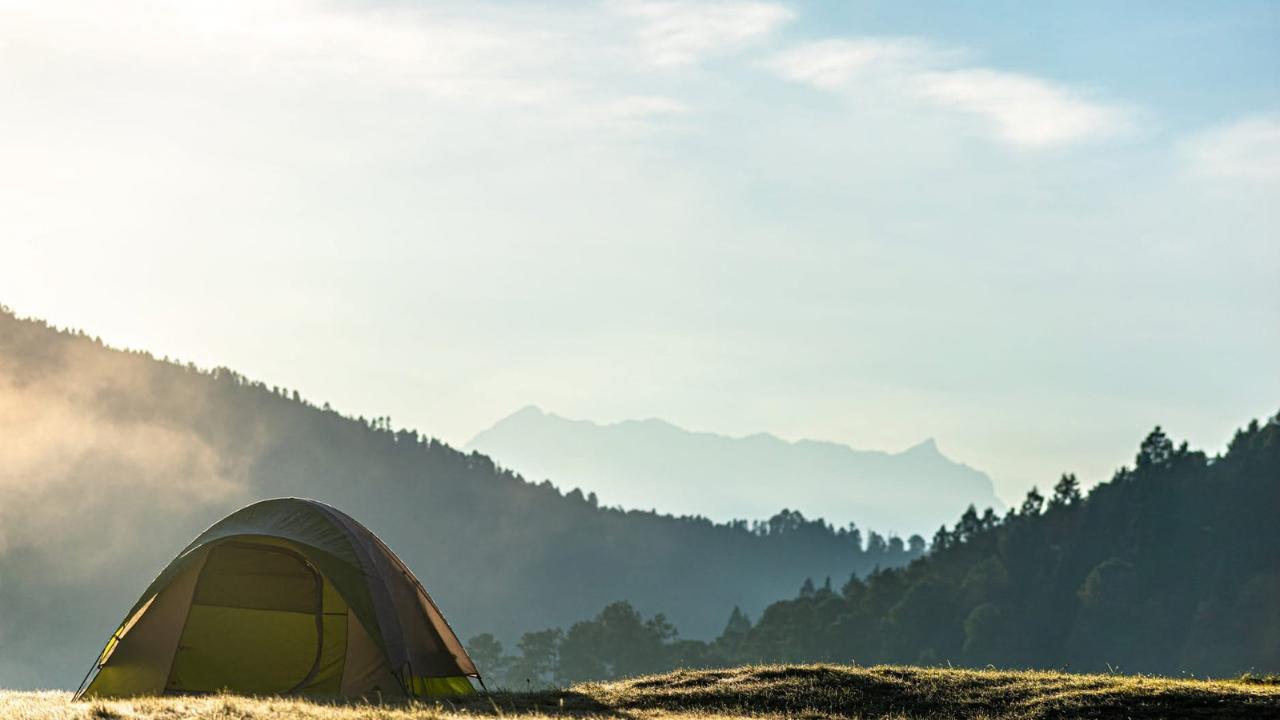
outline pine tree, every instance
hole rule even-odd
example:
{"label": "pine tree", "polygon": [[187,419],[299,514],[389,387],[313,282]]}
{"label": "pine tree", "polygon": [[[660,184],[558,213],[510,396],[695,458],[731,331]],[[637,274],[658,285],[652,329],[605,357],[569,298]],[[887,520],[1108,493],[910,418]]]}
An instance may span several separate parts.
{"label": "pine tree", "polygon": [[1024,517],[1036,516],[1042,513],[1044,502],[1044,497],[1038,492],[1038,488],[1033,487],[1026,496],[1020,508],[1019,514]]}
{"label": "pine tree", "polygon": [[981,524],[975,506],[970,504],[957,523],[954,534],[957,541],[962,542],[966,541],[974,537],[981,529]]}
{"label": "pine tree", "polygon": [[1050,499],[1048,505],[1051,509],[1073,505],[1081,499],[1081,494],[1078,480],[1074,474],[1063,474],[1060,479],[1054,487],[1053,495]]}
{"label": "pine tree", "polygon": [[1139,470],[1168,464],[1174,455],[1174,447],[1172,442],[1164,432],[1160,426],[1156,426],[1150,434],[1145,438],[1140,447],[1139,452],[1135,460],[1136,466]]}
{"label": "pine tree", "polygon": [[813,597],[816,593],[816,589],[814,584],[812,578],[806,578],[800,590],[800,597],[805,598]]}
{"label": "pine tree", "polygon": [[946,549],[952,545],[952,535],[944,524],[935,533],[932,540],[931,550],[935,552]]}

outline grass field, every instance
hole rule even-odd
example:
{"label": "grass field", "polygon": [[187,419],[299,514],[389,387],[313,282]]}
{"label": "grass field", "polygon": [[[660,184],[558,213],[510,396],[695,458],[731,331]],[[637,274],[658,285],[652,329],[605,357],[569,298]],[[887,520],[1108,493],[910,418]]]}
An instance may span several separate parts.
{"label": "grass field", "polygon": [[1280,681],[1204,681],[1116,675],[1077,675],[1047,672],[977,671],[886,666],[868,667],[808,665],[804,666],[752,666],[721,670],[683,671],[610,683],[585,684],[558,691],[480,695],[460,702],[396,704],[311,702],[291,699],[220,696],[148,698],[108,702],[71,702],[67,692],[0,692],[0,718],[7,720],[176,720],[180,718],[206,718],[210,720],[354,720],[365,717],[386,720],[454,719],[465,716],[605,718],[697,718],[743,716],[766,718],[966,718],[981,719],[1084,718],[1137,720],[1151,718],[1207,718],[1264,720],[1280,717]]}

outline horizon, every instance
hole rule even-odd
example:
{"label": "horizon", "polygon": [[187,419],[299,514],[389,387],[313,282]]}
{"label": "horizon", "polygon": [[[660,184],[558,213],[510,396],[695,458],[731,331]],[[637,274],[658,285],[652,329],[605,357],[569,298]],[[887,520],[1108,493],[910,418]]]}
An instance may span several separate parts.
{"label": "horizon", "polygon": [[[848,443],[807,437],[787,438],[765,431],[734,435],[707,429],[690,428],[657,416],[630,418],[608,421],[567,416],[534,404],[526,404],[481,428],[475,435],[458,441],[438,436],[423,428],[392,422],[388,429],[412,431],[440,441],[460,452],[479,451],[503,467],[519,474],[530,484],[548,480],[562,493],[578,490],[586,494],[590,488],[565,478],[547,476],[541,478],[518,465],[505,462],[502,455],[475,449],[476,441],[505,422],[534,411],[540,418],[552,418],[576,425],[586,425],[596,429],[624,429],[628,426],[655,423],[689,436],[713,438],[738,442],[761,438],[769,439],[790,447],[814,444],[835,446],[858,455],[883,455],[887,457],[901,457],[925,447],[946,461],[979,474],[991,481],[996,499],[1004,506],[995,506],[1000,511],[1015,508],[1026,493],[1034,489],[1044,493],[1054,482],[1035,483],[1008,496],[1001,494],[999,486],[988,472],[944,451],[934,437],[926,437],[898,450],[855,446]],[[242,375],[246,381],[277,389],[298,391],[284,384],[270,383],[224,365],[199,365],[178,357],[157,354],[146,348],[115,345],[84,328],[57,325],[43,318],[23,314],[0,301],[0,312],[7,312],[19,320],[46,324],[56,332],[83,336],[101,343],[107,350],[126,353],[142,353],[157,361],[181,367],[192,365],[200,372],[208,373],[222,367]],[[620,503],[606,496],[601,498],[602,505],[630,510],[652,511],[674,517],[706,516],[719,524],[738,519],[762,520],[775,511],[784,509],[782,505],[757,517],[730,515],[719,517],[714,512],[659,507],[657,503]],[[823,520],[836,527],[851,519],[865,531],[876,531],[888,537],[904,537],[925,531],[863,523],[857,516],[842,520],[819,513],[809,513],[808,519]],[[365,416],[300,392],[300,400],[314,407],[328,409],[349,420],[365,419],[371,421],[390,416],[374,413]],[[1212,456],[1221,456],[1232,437],[1225,437],[1218,448],[1196,445],[1191,447]],[[1113,479],[1113,474],[1098,478],[1080,478],[1081,488],[1087,490]],[[1230,435],[1243,429],[1251,422],[1272,417],[1272,413],[1263,413],[1240,420],[1234,427]],[[1114,473],[1130,467],[1133,456],[1132,449],[1130,455],[1116,466]]]}
{"label": "horizon", "polygon": [[[1064,473],[1080,474],[1069,468],[1021,487],[1003,485],[985,468],[946,450],[946,442],[932,436],[923,437],[897,449],[856,445],[852,442],[804,436],[789,437],[765,430],[737,433],[723,432],[715,429],[691,427],[661,416],[625,417],[609,420],[570,416],[531,402],[492,419],[470,435],[456,438],[444,437],[430,429],[392,420],[395,428],[416,431],[426,437],[433,437],[460,451],[472,445],[477,438],[504,421],[530,410],[537,410],[541,415],[600,428],[612,428],[634,423],[658,422],[690,435],[715,437],[738,441],[766,436],[792,447],[806,443],[830,444],[858,453],[878,453],[890,456],[900,456],[922,447],[930,447],[946,460],[984,475],[990,479],[997,498],[1007,508],[1015,507],[1023,496],[1034,488],[1044,493]],[[6,309],[20,319],[46,323],[60,332],[79,333],[101,341],[109,350],[146,353],[155,359],[181,366],[191,363],[205,373],[221,366],[243,375],[250,381],[296,390],[286,382],[268,381],[245,372],[240,368],[219,364],[196,363],[185,358],[158,353],[148,348],[117,344],[87,328],[60,325],[45,318],[23,313],[0,301],[0,308]],[[1152,427],[1162,427],[1178,438],[1186,438],[1190,445],[1213,456],[1222,455],[1234,433],[1251,421],[1272,416],[1273,411],[1269,410],[1246,416],[1237,422],[1216,443],[1199,443],[1158,422]],[[344,417],[351,419],[391,417],[375,410],[357,412],[299,390],[302,399],[318,407],[327,405]],[[1104,476],[1090,477],[1080,475],[1081,486],[1086,490],[1111,479],[1114,473],[1131,464],[1135,448],[1131,445],[1129,451],[1119,456],[1111,471]],[[563,492],[585,488],[551,477],[553,484]],[[527,482],[536,482],[540,480],[516,467],[503,465],[516,472],[524,474]],[[900,528],[870,527],[893,536],[899,535]],[[657,512],[679,516],[683,514],[654,505]],[[623,506],[627,509],[647,509],[651,508]],[[502,458],[494,455],[494,460],[502,464]],[[815,514],[818,519],[832,520]]]}
{"label": "horizon", "polygon": [[1007,503],[1072,471],[1091,487],[1133,457],[1130,442],[1157,425],[1216,454],[1243,418],[1268,416],[1280,387],[1266,360],[1280,355],[1280,220],[1274,210],[1280,191],[1280,9],[1270,3],[1083,5],[1033,9],[994,1],[977,10],[875,2],[831,8],[813,2],[722,2],[705,5],[625,0],[546,7],[523,4],[280,2],[175,5],[11,3],[0,39],[0,75],[13,99],[0,114],[0,184],[12,204],[0,221],[8,261],[0,266],[0,289],[17,312],[93,333],[110,342],[282,384],[355,415],[384,415],[460,446],[514,409],[532,404],[605,424],[645,416],[731,437],[760,433],[890,451],[934,436],[951,456],[987,473]]}

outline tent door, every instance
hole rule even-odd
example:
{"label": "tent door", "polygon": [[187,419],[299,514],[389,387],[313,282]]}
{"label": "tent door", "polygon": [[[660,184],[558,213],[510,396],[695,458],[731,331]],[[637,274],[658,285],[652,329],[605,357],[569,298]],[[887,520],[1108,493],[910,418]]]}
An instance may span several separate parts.
{"label": "tent door", "polygon": [[303,556],[287,548],[247,542],[227,542],[214,547],[202,569],[166,687],[168,693],[198,693],[224,690],[252,694],[286,694],[305,685],[317,671],[323,639],[323,578]]}

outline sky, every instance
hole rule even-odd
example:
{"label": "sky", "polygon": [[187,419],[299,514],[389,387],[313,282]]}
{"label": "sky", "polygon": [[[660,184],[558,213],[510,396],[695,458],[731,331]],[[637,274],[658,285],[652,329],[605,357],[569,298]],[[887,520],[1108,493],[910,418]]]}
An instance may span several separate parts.
{"label": "sky", "polygon": [[1110,477],[1154,425],[1216,453],[1240,424],[1280,411],[1280,4],[1268,2],[980,3],[617,0],[549,3],[249,0],[96,3],[0,0],[0,304],[109,341],[209,367],[223,365],[355,415],[384,416],[457,445],[525,404],[600,422],[656,416],[695,430],[839,441],[861,449],[901,450],[932,436],[946,455],[988,472],[1006,501],[1072,470],[1088,485]]}

